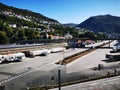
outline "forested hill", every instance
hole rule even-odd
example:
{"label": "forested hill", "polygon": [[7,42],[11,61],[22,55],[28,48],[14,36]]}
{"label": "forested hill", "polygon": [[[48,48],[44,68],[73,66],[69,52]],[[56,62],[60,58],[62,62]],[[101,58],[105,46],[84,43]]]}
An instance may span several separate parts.
{"label": "forested hill", "polygon": [[43,32],[48,32],[47,28],[51,30],[53,28],[49,28],[50,26],[59,25],[61,24],[59,22],[55,20],[44,16],[38,13],[33,12],[28,10],[15,8],[15,7],[8,6],[1,3],[0,4],[0,38],[3,38],[1,39],[0,40],[0,44],[13,43],[15,43],[22,40],[41,39],[42,35],[44,38],[45,34],[44,37],[43,34]]}
{"label": "forested hill", "polygon": [[120,33],[120,17],[109,15],[101,15],[97,16],[91,17],[86,20],[80,24],[79,23],[78,27],[83,28],[85,28],[91,30],[95,32],[107,32],[112,33],[110,32],[115,33]]}
{"label": "forested hill", "polygon": [[30,21],[33,21],[39,23],[48,23],[46,22],[53,23],[57,23],[59,22],[55,20],[50,18],[46,17],[39,13],[33,12],[29,10],[21,9],[10,6],[5,5],[1,3],[0,4],[0,14],[8,15],[11,16],[18,17],[18,18]]}

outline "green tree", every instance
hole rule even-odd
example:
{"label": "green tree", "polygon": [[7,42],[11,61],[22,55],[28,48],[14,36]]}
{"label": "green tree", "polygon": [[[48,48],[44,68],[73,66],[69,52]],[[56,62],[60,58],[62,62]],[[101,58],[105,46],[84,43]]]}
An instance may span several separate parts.
{"label": "green tree", "polygon": [[4,26],[3,30],[6,32],[7,37],[9,37],[10,38],[13,34],[13,29],[10,27],[9,26],[7,22]]}
{"label": "green tree", "polygon": [[18,31],[18,34],[19,40],[26,40],[26,37],[23,29],[22,29]]}
{"label": "green tree", "polygon": [[4,27],[3,22],[0,18],[0,30],[1,32]]}
{"label": "green tree", "polygon": [[4,31],[0,31],[0,44],[5,44],[9,42],[8,36],[7,38],[5,31],[4,33]]}
{"label": "green tree", "polygon": [[39,31],[35,31],[35,39],[39,39],[40,37],[40,32]]}
{"label": "green tree", "polygon": [[25,32],[25,36],[26,36],[28,40],[35,39],[36,39],[35,31],[34,31],[30,29],[26,29],[24,30]]}

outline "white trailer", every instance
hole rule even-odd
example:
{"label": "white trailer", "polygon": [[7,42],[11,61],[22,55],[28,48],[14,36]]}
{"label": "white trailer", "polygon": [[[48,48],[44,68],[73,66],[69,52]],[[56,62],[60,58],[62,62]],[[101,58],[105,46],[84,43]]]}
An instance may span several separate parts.
{"label": "white trailer", "polygon": [[44,49],[41,55],[44,56],[46,56],[51,53],[51,49]]}
{"label": "white trailer", "polygon": [[28,51],[30,52],[26,54],[29,54],[26,56],[30,56],[33,57],[42,55],[45,56],[51,53],[51,49],[41,49],[43,50],[30,51]]}
{"label": "white trailer", "polygon": [[111,61],[116,60],[120,60],[120,53],[109,53],[111,54],[106,54],[106,58],[108,58],[108,60],[113,60]]}
{"label": "white trailer", "polygon": [[6,57],[6,55],[0,55],[0,63],[3,63],[5,61]]}
{"label": "white trailer", "polygon": [[25,54],[23,53],[13,53],[15,54],[10,54],[6,55],[6,61],[10,62],[15,61],[21,61],[25,58]]}
{"label": "white trailer", "polygon": [[25,52],[26,56],[31,57],[40,56],[42,56],[40,55],[45,56],[51,53],[60,52],[65,50],[65,48],[61,47],[57,48],[45,49],[39,50],[29,51]]}
{"label": "white trailer", "polygon": [[42,54],[44,50],[37,50],[35,51],[29,51],[29,55],[27,56],[35,57],[33,56],[38,56]]}
{"label": "white trailer", "polygon": [[10,62],[15,60],[15,55],[13,54],[9,54],[7,55],[6,56],[6,61]]}
{"label": "white trailer", "polygon": [[21,60],[25,59],[25,54],[23,53],[16,53],[14,54],[15,56],[15,60],[13,61],[23,61]]}
{"label": "white trailer", "polygon": [[61,52],[65,50],[65,48],[61,47],[57,48],[52,48],[51,51],[52,53]]}

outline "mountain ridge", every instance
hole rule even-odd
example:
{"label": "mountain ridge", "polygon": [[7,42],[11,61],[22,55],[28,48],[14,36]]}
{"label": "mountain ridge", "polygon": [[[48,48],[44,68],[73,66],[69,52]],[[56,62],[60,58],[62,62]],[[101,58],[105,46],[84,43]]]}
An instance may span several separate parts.
{"label": "mountain ridge", "polygon": [[84,28],[88,29],[95,32],[105,32],[112,33],[110,32],[115,33],[120,33],[120,17],[118,16],[114,16],[107,14],[108,15],[103,15],[93,16],[84,21],[77,26],[77,27]]}
{"label": "mountain ridge", "polygon": [[75,27],[79,24],[73,23],[65,23],[67,24],[63,24],[63,26]]}

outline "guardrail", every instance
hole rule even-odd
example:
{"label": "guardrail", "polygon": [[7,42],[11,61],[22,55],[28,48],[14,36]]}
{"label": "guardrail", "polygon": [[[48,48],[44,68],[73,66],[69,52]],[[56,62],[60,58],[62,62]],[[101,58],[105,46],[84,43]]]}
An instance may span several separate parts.
{"label": "guardrail", "polygon": [[54,47],[64,47],[68,44],[64,43],[62,43],[56,44],[58,43],[54,44],[53,43],[51,44],[46,44],[38,46],[32,46],[28,47],[30,46],[26,47],[14,48],[0,49],[0,53],[1,55],[14,53],[19,52],[23,52],[31,50],[45,49],[46,49]]}

